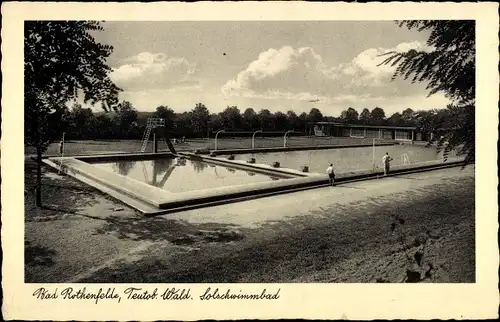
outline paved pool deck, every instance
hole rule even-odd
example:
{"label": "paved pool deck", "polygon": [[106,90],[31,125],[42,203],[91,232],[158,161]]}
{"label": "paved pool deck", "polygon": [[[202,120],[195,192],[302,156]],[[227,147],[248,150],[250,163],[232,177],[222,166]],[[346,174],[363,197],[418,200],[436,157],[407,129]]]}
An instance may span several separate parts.
{"label": "paved pool deck", "polygon": [[211,222],[242,226],[248,228],[255,228],[267,222],[271,222],[290,219],[295,217],[313,214],[317,211],[339,205],[347,207],[352,204],[368,199],[373,200],[394,197],[391,201],[404,203],[406,201],[400,198],[401,193],[411,194],[412,190],[416,191],[424,187],[430,187],[453,178],[468,177],[475,176],[471,168],[462,169],[458,168],[432,171],[366,181],[361,181],[339,185],[334,187],[328,187],[302,191],[288,194],[278,195],[260,200],[253,200],[240,203],[235,203],[213,207],[209,210],[198,210],[172,214],[163,216],[163,218],[182,220],[194,224],[198,223]]}
{"label": "paved pool deck", "polygon": [[[388,208],[410,216],[413,210],[417,215],[428,214],[434,219],[449,201],[448,208],[465,209],[469,212],[458,219],[444,221],[467,230],[474,222],[474,167],[452,168],[344,184],[337,187],[327,187],[286,194],[147,218],[99,193],[82,193],[66,196],[76,211],[40,211],[28,208],[25,218],[25,231],[26,255],[25,282],[205,282],[276,281],[278,275],[285,281],[343,281],[351,279],[362,282],[367,278],[356,276],[357,270],[346,264],[356,255],[357,265],[369,265],[372,255],[360,256],[358,250],[322,269],[344,270],[336,273],[345,278],[335,278],[331,275],[320,277],[316,269],[302,267],[291,273],[288,263],[296,262],[295,256],[310,256],[308,249],[318,241],[294,243],[293,254],[287,252],[287,246],[276,246],[276,238],[290,232],[297,236],[310,232],[314,237],[316,229],[326,236],[330,247],[339,247],[346,242],[342,236],[357,230],[352,228],[334,232],[339,227],[354,220],[363,222]],[[252,269],[254,261],[260,261],[258,253],[246,258],[241,254],[251,250],[262,253],[265,268]],[[474,280],[473,267],[458,263],[468,271],[449,278]],[[401,268],[389,266],[384,269],[394,272],[380,273],[392,282],[401,277],[395,272]],[[463,254],[467,263],[474,259],[474,234],[463,237],[472,242],[472,253]],[[382,229],[376,225],[369,224],[377,229],[366,235],[367,241]],[[417,201],[432,207],[426,209],[414,209]],[[446,199],[454,189],[459,189],[455,200]],[[472,202],[460,194],[472,194]],[[331,233],[323,231],[323,227],[331,227]],[[58,179],[56,174],[50,173],[52,179]],[[228,267],[221,271],[217,265]],[[452,272],[461,269],[451,266]],[[274,262],[272,266],[266,265],[270,261]],[[353,247],[350,243],[343,248]],[[286,257],[278,260],[280,254]],[[472,223],[464,223],[465,218]],[[470,249],[460,249],[466,253]]]}

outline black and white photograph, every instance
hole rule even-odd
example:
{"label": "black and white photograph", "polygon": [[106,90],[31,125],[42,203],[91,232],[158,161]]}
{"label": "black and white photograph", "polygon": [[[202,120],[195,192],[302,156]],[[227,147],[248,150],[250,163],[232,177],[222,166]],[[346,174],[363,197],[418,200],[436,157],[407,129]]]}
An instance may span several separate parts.
{"label": "black and white photograph", "polygon": [[[337,285],[420,284],[473,286],[480,280],[478,262],[478,215],[495,224],[497,211],[478,213],[478,170],[496,178],[496,168],[478,167],[485,154],[478,151],[478,144],[488,144],[494,162],[497,132],[481,132],[476,114],[498,119],[498,106],[483,103],[478,110],[476,83],[498,90],[498,85],[478,78],[478,22],[477,18],[439,19],[375,19],[340,19],[338,13],[331,19],[258,19],[175,19],[100,19],[49,18],[23,20],[23,90],[18,88],[17,104],[25,109],[18,123],[18,172],[24,192],[18,214],[2,213],[1,217],[15,215],[23,239],[21,283],[33,285],[28,296],[45,304],[61,299],[91,299],[90,306],[101,300],[118,299],[122,306],[130,300],[226,300],[225,305],[248,300],[277,301],[293,298],[286,285]],[[14,154],[2,143],[2,177],[10,170],[3,163]],[[481,188],[496,189],[496,184],[483,183]],[[2,195],[10,188],[4,181]],[[256,284],[264,284],[259,288],[244,288]],[[2,109],[16,109],[2,103]],[[147,286],[163,284],[163,289]],[[123,285],[121,290],[108,285]]]}

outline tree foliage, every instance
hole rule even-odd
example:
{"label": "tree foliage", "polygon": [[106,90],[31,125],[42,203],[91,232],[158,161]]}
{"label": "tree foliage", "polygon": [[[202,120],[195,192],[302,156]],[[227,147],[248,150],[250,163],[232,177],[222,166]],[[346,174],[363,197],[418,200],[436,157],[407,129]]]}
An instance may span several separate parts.
{"label": "tree foliage", "polygon": [[155,117],[164,119],[166,128],[170,133],[172,131],[174,122],[175,114],[174,110],[171,109],[167,106],[161,105],[156,108]]}
{"label": "tree foliage", "polygon": [[276,129],[281,130],[289,130],[290,128],[290,124],[286,114],[283,113],[279,111],[275,113],[275,125]]}
{"label": "tree foliage", "polygon": [[410,108],[406,108],[401,114],[402,119],[406,122],[409,123],[413,120],[415,116],[415,112]]}
{"label": "tree foliage", "polygon": [[312,108],[309,113],[308,116],[308,121],[311,122],[317,122],[322,121],[323,117],[323,115],[320,110],[316,108]]}
{"label": "tree foliage", "polygon": [[138,135],[137,120],[137,111],[130,102],[126,101],[122,101],[118,106],[116,116],[117,122],[116,122],[118,126],[117,131],[126,137],[129,137],[131,133]]}
{"label": "tree foliage", "polygon": [[210,119],[210,114],[208,109],[205,105],[201,103],[197,103],[194,108],[190,113],[192,130],[199,135],[203,135],[208,127],[208,123]]}
{"label": "tree foliage", "polygon": [[176,114],[174,124],[174,132],[180,136],[190,136],[195,135],[199,136],[200,134],[204,135],[203,134],[198,132],[194,133],[197,125],[196,124],[202,123],[198,120],[195,124],[195,127],[193,127],[192,112],[184,112],[182,113]]}
{"label": "tree foliage", "polygon": [[111,70],[106,64],[106,59],[111,54],[113,47],[96,43],[91,33],[102,30],[98,22],[86,21],[26,21],[24,32],[24,64],[25,144],[35,146],[43,152],[54,137],[61,135],[55,131],[65,111],[67,102],[83,95],[83,101],[93,104],[100,102],[105,110],[114,109],[118,101],[118,93],[120,89],[114,85],[108,75]]}
{"label": "tree foliage", "polygon": [[222,121],[223,127],[232,131],[236,131],[237,129],[241,128],[242,123],[242,119],[240,111],[237,106],[233,106],[229,107],[229,105],[224,111],[220,113],[220,116]]}
{"label": "tree foliage", "polygon": [[274,115],[267,109],[263,109],[259,111],[258,115],[257,115],[261,130],[274,130],[275,128],[274,119]]}
{"label": "tree foliage", "polygon": [[359,116],[359,121],[363,124],[368,124],[370,122],[371,116],[370,112],[368,108],[364,108]]}
{"label": "tree foliage", "polygon": [[120,89],[114,85],[108,75],[111,70],[106,64],[106,59],[111,54],[113,47],[96,43],[91,33],[102,29],[98,22],[86,21],[26,21],[24,32],[24,65],[25,143],[37,147],[43,152],[54,136],[59,135],[55,130],[65,111],[67,102],[76,99],[81,93],[85,102],[95,103],[101,102],[103,109],[114,109],[118,101],[118,93]]}
{"label": "tree foliage", "polygon": [[24,27],[24,97],[25,145],[37,147],[37,192],[36,201],[37,205],[41,205],[41,163],[42,155],[52,140],[59,135],[61,121],[66,113],[68,101],[75,100],[82,95],[84,102],[94,104],[99,102],[105,110],[114,109],[118,101],[118,94],[120,90],[112,81],[109,76],[110,68],[106,64],[106,60],[114,49],[110,46],[98,44],[93,37],[91,33],[103,30],[98,22],[88,21],[26,21]]}
{"label": "tree foliage", "polygon": [[304,126],[295,112],[291,110],[287,111],[286,115],[290,128],[297,131],[301,130],[305,127]]}
{"label": "tree foliage", "polygon": [[387,119],[387,123],[390,125],[395,126],[400,126],[404,124],[404,120],[401,113],[397,112],[393,114]]}
{"label": "tree foliage", "polygon": [[[219,130],[224,129],[230,131],[254,131],[260,129],[267,131],[282,131],[293,130],[311,135],[309,131],[313,129],[312,124],[308,124],[308,116],[305,112],[298,116],[291,110],[286,113],[278,112],[273,113],[266,109],[261,110],[258,114],[251,108],[247,108],[242,114],[236,106],[228,108],[224,112],[211,114],[208,110],[207,132],[201,133],[194,130],[192,117],[193,111],[177,113],[164,105],[157,107],[156,112],[138,112],[129,101],[119,103],[117,112],[109,113],[100,112],[94,113],[88,108],[84,108],[79,104],[75,104],[72,108],[65,111],[61,123],[57,125],[66,132],[66,139],[140,139],[143,135],[146,128],[147,119],[151,117],[160,117],[166,119],[167,129],[171,138],[189,137],[212,136]],[[450,122],[454,119],[462,119],[454,116],[457,112],[450,106],[444,109],[413,111],[409,109],[394,113],[381,124],[374,121],[370,117],[368,121],[358,121],[368,125],[385,125],[418,127],[424,140],[431,137],[437,138],[446,137],[445,128],[454,128]],[[340,117],[324,116],[320,121],[335,122],[344,121]],[[197,106],[200,111],[207,107],[202,104]],[[241,120],[233,125],[232,120]],[[169,126],[170,118],[173,125]]]}
{"label": "tree foliage", "polygon": [[411,79],[412,83],[425,81],[429,96],[439,92],[443,93],[453,103],[448,108],[448,119],[434,129],[442,134],[437,141],[439,149],[444,147],[445,154],[454,149],[461,154],[466,154],[465,163],[472,163],[475,159],[475,139],[474,135],[475,119],[475,22],[463,20],[449,21],[403,21],[397,22],[400,27],[405,26],[409,29],[429,32],[429,37],[426,44],[429,50],[410,50],[406,52],[392,52],[386,53],[386,59],[380,64],[397,66],[393,78],[401,77],[405,79]]}
{"label": "tree foliage", "polygon": [[244,129],[246,130],[250,130],[258,128],[258,121],[257,114],[254,110],[253,108],[247,108],[244,112],[242,116],[242,121],[244,125]]}
{"label": "tree foliage", "polygon": [[345,122],[346,123],[355,123],[357,122],[359,117],[358,113],[354,108],[350,107],[346,110],[342,111],[340,116],[341,120]]}
{"label": "tree foliage", "polygon": [[67,133],[71,136],[81,137],[85,137],[91,128],[92,130],[92,125],[95,121],[93,113],[90,108],[84,108],[79,104],[77,103],[72,106],[71,113],[68,113],[66,120],[68,121],[67,126],[71,131],[71,133]]}
{"label": "tree foliage", "polygon": [[427,88],[429,92],[429,96],[438,92],[442,92],[449,98],[461,105],[472,105],[475,100],[475,21],[455,20],[457,21],[405,21],[397,22],[400,27],[406,26],[407,28],[431,32],[425,45],[434,50],[428,51],[422,50],[418,51],[413,49],[406,52],[393,52],[385,53],[388,57],[381,63],[397,67],[392,79],[400,77],[416,82],[427,82]]}
{"label": "tree foliage", "polygon": [[378,107],[375,107],[370,113],[370,119],[372,123],[376,125],[380,125],[384,124],[385,120],[385,112],[382,108]]}

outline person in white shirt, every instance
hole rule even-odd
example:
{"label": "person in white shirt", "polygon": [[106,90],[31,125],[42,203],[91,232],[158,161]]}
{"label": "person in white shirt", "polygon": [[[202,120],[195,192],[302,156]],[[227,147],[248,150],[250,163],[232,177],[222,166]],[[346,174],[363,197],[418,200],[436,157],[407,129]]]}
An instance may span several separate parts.
{"label": "person in white shirt", "polygon": [[388,152],[386,152],[382,159],[382,162],[384,166],[384,177],[385,175],[386,177],[390,170],[390,163],[393,159],[388,155]]}
{"label": "person in white shirt", "polygon": [[336,185],[335,184],[335,175],[333,167],[333,164],[330,164],[326,171],[329,177],[329,181],[332,186]]}

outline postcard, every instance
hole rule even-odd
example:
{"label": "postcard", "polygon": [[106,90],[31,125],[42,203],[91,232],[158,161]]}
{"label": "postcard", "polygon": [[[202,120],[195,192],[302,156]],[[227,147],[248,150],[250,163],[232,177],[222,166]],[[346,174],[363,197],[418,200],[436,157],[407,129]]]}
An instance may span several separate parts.
{"label": "postcard", "polygon": [[40,320],[217,320],[298,318],[305,319],[481,319],[498,317],[498,248],[497,161],[499,77],[498,72],[498,3],[324,3],[288,2],[102,3],[9,2],[2,4],[2,113],[1,164],[2,188],[3,314],[5,319]]}

